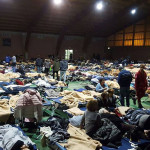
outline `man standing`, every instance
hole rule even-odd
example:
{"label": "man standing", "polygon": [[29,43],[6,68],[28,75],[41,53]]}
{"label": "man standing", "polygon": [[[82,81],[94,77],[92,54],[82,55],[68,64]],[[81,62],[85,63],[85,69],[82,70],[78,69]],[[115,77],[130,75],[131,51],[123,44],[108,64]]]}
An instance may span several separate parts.
{"label": "man standing", "polygon": [[138,107],[141,108],[143,107],[141,103],[141,99],[145,94],[146,89],[147,91],[148,84],[147,79],[147,75],[145,71],[144,72],[145,67],[146,66],[142,65],[140,66],[140,70],[136,73],[135,78],[135,85],[136,93],[138,100]]}
{"label": "man standing", "polygon": [[58,59],[57,58],[54,60],[53,67],[53,79],[55,79],[55,72],[57,75],[57,80],[59,80],[58,73],[58,72],[60,68],[60,63]]}
{"label": "man standing", "polygon": [[12,68],[13,72],[16,72],[16,56],[13,56],[12,59]]}
{"label": "man standing", "polygon": [[44,64],[46,76],[48,76],[50,68],[51,65],[49,60],[47,59],[46,58]]}
{"label": "man standing", "polygon": [[40,57],[39,55],[37,59],[36,58],[36,62],[37,72],[40,73],[41,73],[42,65],[43,67],[43,62],[41,58]]}
{"label": "man standing", "polygon": [[63,81],[66,82],[66,71],[68,68],[68,61],[64,59],[63,58],[61,62],[60,60],[60,81],[61,81],[63,77]]}
{"label": "man standing", "polygon": [[9,64],[10,64],[11,58],[10,56],[6,56],[5,58],[5,62]]}
{"label": "man standing", "polygon": [[124,97],[126,97],[126,104],[129,108],[130,104],[129,99],[130,89],[130,85],[132,81],[132,75],[130,71],[125,70],[124,71],[122,67],[119,67],[120,72],[118,76],[118,83],[120,86],[120,98],[121,104],[122,106],[126,105],[124,103]]}

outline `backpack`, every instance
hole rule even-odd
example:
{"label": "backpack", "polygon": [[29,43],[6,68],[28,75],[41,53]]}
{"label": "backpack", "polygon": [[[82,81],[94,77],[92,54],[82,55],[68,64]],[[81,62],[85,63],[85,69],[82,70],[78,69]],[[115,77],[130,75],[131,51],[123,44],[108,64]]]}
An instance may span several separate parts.
{"label": "backpack", "polygon": [[132,76],[130,72],[128,71],[123,73],[122,73],[120,77],[120,81],[123,83],[127,83],[126,84],[131,82],[132,80]]}

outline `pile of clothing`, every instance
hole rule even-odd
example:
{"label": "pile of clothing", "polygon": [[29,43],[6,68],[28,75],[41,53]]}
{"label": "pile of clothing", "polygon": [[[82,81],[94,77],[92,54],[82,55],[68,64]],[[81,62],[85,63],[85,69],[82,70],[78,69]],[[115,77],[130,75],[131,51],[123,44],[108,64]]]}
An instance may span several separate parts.
{"label": "pile of clothing", "polygon": [[68,119],[63,119],[57,116],[52,116],[50,117],[49,117],[47,121],[41,122],[39,123],[40,127],[49,127],[49,132],[45,133],[49,136],[46,137],[49,139],[49,143],[48,143],[50,146],[55,144],[56,142],[65,143],[66,143],[70,136],[71,135],[67,132],[67,128],[69,123]]}

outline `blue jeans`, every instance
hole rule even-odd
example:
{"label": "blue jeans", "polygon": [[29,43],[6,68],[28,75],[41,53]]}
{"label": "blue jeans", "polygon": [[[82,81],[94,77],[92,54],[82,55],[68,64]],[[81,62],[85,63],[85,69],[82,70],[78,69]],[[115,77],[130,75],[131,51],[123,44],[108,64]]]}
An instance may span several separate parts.
{"label": "blue jeans", "polygon": [[41,66],[37,66],[37,73],[41,73]]}
{"label": "blue jeans", "polygon": [[11,84],[8,82],[0,82],[0,85],[6,86]]}
{"label": "blue jeans", "polygon": [[7,94],[15,94],[20,92],[18,91],[23,91],[27,89],[28,88],[30,87],[14,87],[13,89],[7,88],[1,84],[0,83],[0,88],[2,88],[5,92]]}
{"label": "blue jeans", "polygon": [[120,101],[122,106],[125,106],[124,99],[126,96],[126,104],[129,108],[130,105],[129,98],[130,91],[130,87],[120,87]]}
{"label": "blue jeans", "polygon": [[12,71],[15,72],[16,72],[16,66],[12,66]]}
{"label": "blue jeans", "polygon": [[60,71],[60,81],[61,81],[63,77],[64,83],[66,80],[66,71]]}
{"label": "blue jeans", "polygon": [[0,85],[0,89],[1,87],[5,92],[5,93],[9,94],[13,94],[12,90],[9,88],[4,87],[1,83]]}

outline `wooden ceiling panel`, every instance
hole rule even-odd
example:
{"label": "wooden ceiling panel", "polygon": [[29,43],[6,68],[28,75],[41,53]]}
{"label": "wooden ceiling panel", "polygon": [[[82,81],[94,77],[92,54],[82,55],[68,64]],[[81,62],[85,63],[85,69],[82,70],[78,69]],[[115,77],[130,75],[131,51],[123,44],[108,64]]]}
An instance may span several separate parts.
{"label": "wooden ceiling panel", "polygon": [[[136,18],[141,18],[141,15],[135,16],[135,19],[132,19],[127,8],[131,9],[131,6],[135,6],[140,3],[140,9],[143,10],[139,12],[144,14],[143,16],[150,13],[146,10],[150,7],[150,0],[143,0],[143,4],[141,0],[107,0],[103,1],[104,5],[104,9],[100,11],[95,10],[95,5],[98,0],[64,0],[63,6],[54,6],[51,0],[4,0],[0,2],[0,30],[13,30],[17,31],[26,32],[29,27],[33,30],[33,32],[48,33],[52,32],[58,34],[65,30],[67,35],[76,34],[83,35],[91,32],[95,35],[98,36],[111,34],[113,32],[134,21],[138,19]],[[74,18],[82,12],[86,7],[90,11],[84,15],[77,21],[73,21]],[[47,8],[43,13],[42,17],[37,18],[39,13],[44,7],[47,3]],[[68,27],[70,26],[72,21],[73,23],[72,27]],[[118,14],[122,14],[121,17],[118,17]],[[35,27],[31,28],[32,24]]]}

